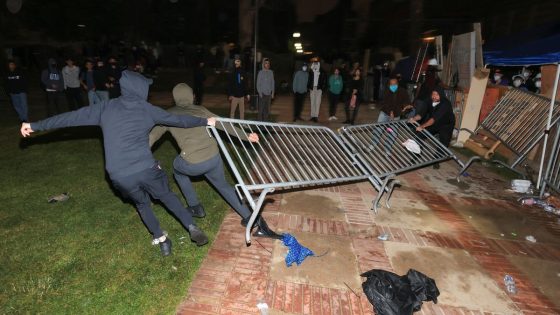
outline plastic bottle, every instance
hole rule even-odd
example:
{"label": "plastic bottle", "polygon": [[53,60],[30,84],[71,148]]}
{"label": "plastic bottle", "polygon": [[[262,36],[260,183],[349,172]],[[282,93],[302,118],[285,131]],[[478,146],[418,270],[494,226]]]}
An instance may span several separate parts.
{"label": "plastic bottle", "polygon": [[504,282],[507,292],[511,294],[516,294],[517,292],[517,290],[514,279],[513,278],[511,275],[506,274],[504,278]]}

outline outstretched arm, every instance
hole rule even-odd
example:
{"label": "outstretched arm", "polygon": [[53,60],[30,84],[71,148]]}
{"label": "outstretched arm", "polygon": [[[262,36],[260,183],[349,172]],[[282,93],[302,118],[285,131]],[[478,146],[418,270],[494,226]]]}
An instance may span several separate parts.
{"label": "outstretched arm", "polygon": [[150,104],[146,107],[155,124],[162,125],[186,128],[202,126],[207,126],[205,125],[214,126],[215,124],[215,118],[202,118],[196,117],[189,115],[175,115],[168,112],[162,109],[157,107]]}
{"label": "outstretched arm", "polygon": [[149,135],[149,143],[150,147],[162,137],[168,130],[169,129],[165,126],[155,126],[151,131]]}
{"label": "outstretched arm", "polygon": [[32,132],[60,128],[76,126],[99,125],[101,114],[105,105],[105,101],[100,103],[94,104],[77,110],[61,114],[33,123],[22,123],[21,130],[21,134],[25,137],[29,136]]}

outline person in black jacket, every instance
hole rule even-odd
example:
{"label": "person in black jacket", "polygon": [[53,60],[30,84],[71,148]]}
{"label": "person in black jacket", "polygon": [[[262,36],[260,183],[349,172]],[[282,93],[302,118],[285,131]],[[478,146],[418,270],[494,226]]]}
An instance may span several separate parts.
{"label": "person in black jacket", "polygon": [[47,116],[52,116],[62,112],[61,108],[59,103],[61,94],[64,89],[64,84],[62,72],[58,69],[57,62],[53,57],[48,60],[48,67],[42,71],[41,78],[42,83],[45,89],[47,97]]}
{"label": "person in black jacket", "polygon": [[187,115],[173,115],[147,102],[149,86],[153,81],[131,71],[123,71],[120,82],[122,96],[113,100],[100,102],[77,110],[32,123],[22,123],[21,134],[25,137],[36,131],[75,126],[100,126],[103,133],[106,170],[115,188],[119,190],[125,198],[129,199],[134,203],[143,222],[153,237],[152,245],[159,244],[162,253],[165,257],[171,253],[171,241],[163,232],[152,210],[150,197],[160,200],[174,215],[189,233],[192,241],[201,246],[208,242],[207,236],[194,223],[191,212],[184,207],[177,196],[170,189],[166,174],[153,156],[149,144],[149,131],[157,124],[186,128],[210,125],[215,125],[215,118],[200,118]]}
{"label": "person in black jacket", "polygon": [[109,100],[109,93],[108,89],[110,88],[109,78],[103,61],[98,59],[97,65],[94,71],[93,76],[95,87],[95,92],[98,98],[102,101]]}
{"label": "person in black jacket", "polygon": [[230,118],[235,118],[235,111],[239,105],[240,119],[244,119],[244,114],[245,96],[249,102],[250,100],[250,96],[247,91],[247,78],[246,73],[241,66],[241,60],[237,57],[234,62],[235,68],[234,68],[230,77],[228,88],[228,99],[230,102]]}
{"label": "person in black jacket", "polygon": [[198,105],[202,105],[203,98],[204,92],[204,83],[206,80],[206,76],[204,71],[204,67],[205,65],[203,61],[200,61],[196,67],[195,71],[194,72],[194,90],[193,88],[194,96],[194,103],[192,104]]}
{"label": "person in black jacket", "polygon": [[[361,77],[361,71],[359,68],[354,71],[353,75],[352,80],[349,81],[349,97],[345,104],[346,120],[344,123],[354,125],[358,112],[362,99],[363,81]],[[350,113],[352,110],[352,116]]]}
{"label": "person in black jacket", "polygon": [[27,90],[27,82],[24,75],[20,72],[15,61],[10,59],[8,62],[8,72],[6,78],[6,93],[10,96],[13,106],[16,111],[21,122],[27,122],[28,120]]}
{"label": "person in black jacket", "polygon": [[[455,116],[451,102],[446,97],[442,87],[436,86],[432,92],[431,98],[432,102],[432,106],[428,106],[427,116],[424,120],[424,122],[417,127],[416,131],[421,131],[425,129],[435,136],[437,135],[440,141],[444,146],[449,147],[455,125]],[[411,122],[421,121],[423,117],[417,115],[410,119]],[[439,164],[435,164],[434,168],[439,168]]]}
{"label": "person in black jacket", "polygon": [[321,69],[319,60],[317,58],[313,58],[311,66],[311,71],[308,78],[308,88],[310,92],[311,109],[310,114],[310,121],[318,122],[319,112],[321,103],[322,95],[322,90],[325,88],[327,80],[327,75]]}

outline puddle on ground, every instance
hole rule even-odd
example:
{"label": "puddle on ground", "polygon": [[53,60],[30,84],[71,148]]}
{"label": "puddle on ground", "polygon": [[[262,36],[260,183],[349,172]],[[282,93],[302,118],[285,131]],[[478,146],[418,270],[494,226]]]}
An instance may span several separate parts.
{"label": "puddle on ground", "polygon": [[292,192],[284,194],[281,203],[280,208],[280,212],[300,215],[308,217],[335,220],[345,220],[344,212],[341,206],[339,198],[328,196],[333,194],[321,192],[307,191],[305,192]]}
{"label": "puddle on ground", "polygon": [[449,184],[459,188],[463,190],[467,190],[470,189],[470,184],[467,183],[463,180],[459,182],[458,183],[456,179],[448,179],[445,181]]}
{"label": "puddle on ground", "polygon": [[[529,278],[532,284],[541,291],[544,295],[548,297],[551,302],[555,304],[556,307],[560,307],[560,262],[547,261],[533,258],[508,256],[508,259]],[[534,267],[538,265],[538,269]]]}

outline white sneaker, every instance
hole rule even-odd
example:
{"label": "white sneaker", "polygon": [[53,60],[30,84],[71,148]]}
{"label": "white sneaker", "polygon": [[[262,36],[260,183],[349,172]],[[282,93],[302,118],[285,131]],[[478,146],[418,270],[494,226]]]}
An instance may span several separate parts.
{"label": "white sneaker", "polygon": [[336,116],[332,116],[333,120],[337,120],[338,118]]}
{"label": "white sneaker", "polygon": [[330,121],[333,121],[335,119],[333,117],[335,116],[331,116],[327,119]]}

